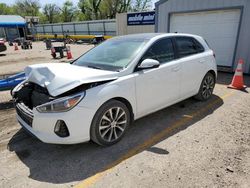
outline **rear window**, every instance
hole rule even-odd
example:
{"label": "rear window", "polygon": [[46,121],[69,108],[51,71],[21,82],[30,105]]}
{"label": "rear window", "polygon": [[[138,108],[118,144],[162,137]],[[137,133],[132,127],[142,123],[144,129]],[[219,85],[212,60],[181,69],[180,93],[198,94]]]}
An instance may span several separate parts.
{"label": "rear window", "polygon": [[184,57],[195,54],[199,53],[204,52],[204,49],[202,45],[196,40],[190,37],[177,37],[176,39],[176,43],[178,50],[179,57]]}

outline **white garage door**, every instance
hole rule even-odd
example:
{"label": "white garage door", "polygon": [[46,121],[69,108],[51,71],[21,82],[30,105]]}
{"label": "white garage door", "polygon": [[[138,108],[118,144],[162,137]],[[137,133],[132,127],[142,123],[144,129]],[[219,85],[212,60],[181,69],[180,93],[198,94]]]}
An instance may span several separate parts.
{"label": "white garage door", "polygon": [[195,34],[199,35],[205,38],[209,44],[211,48],[215,51],[218,66],[232,66],[233,59],[236,42],[238,29],[240,18],[240,10],[236,9],[234,10],[230,10],[210,11],[190,13],[182,13],[172,14],[170,18],[170,32],[177,32]]}

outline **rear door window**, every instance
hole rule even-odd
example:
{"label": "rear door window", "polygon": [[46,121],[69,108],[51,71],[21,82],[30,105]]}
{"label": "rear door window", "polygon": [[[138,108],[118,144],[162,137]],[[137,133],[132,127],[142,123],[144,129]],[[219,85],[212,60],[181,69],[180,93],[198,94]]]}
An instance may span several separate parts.
{"label": "rear door window", "polygon": [[180,59],[181,57],[185,57],[191,55],[203,52],[204,50],[203,46],[197,41],[194,39],[190,37],[176,37],[176,43],[178,51],[178,52]]}
{"label": "rear door window", "polygon": [[196,50],[198,54],[199,53],[204,52],[204,47],[199,43],[201,42],[199,42],[195,39],[193,39],[194,42],[196,46]]}
{"label": "rear door window", "polygon": [[169,38],[164,38],[166,39],[161,39],[153,44],[147,51],[144,55],[142,59],[142,60],[147,59],[154,59],[162,63],[168,62],[174,59],[175,57],[173,45],[172,40]]}

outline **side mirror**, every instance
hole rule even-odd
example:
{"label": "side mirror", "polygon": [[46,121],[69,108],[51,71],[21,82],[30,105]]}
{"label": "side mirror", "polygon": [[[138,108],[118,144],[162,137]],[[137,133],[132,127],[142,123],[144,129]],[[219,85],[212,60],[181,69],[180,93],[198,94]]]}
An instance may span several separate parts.
{"label": "side mirror", "polygon": [[145,61],[144,59],[138,67],[138,69],[147,69],[156,68],[160,66],[160,65],[159,61],[152,59],[145,59]]}

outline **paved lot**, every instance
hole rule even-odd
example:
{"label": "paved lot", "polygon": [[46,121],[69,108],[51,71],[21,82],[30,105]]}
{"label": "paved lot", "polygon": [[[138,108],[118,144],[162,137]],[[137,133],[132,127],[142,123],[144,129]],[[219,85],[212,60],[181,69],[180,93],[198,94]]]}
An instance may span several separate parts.
{"label": "paved lot", "polygon": [[[70,187],[74,186],[79,187],[250,187],[250,100],[249,93],[227,89],[226,85],[233,79],[231,74],[220,73],[213,98],[206,102],[198,102],[192,98],[138,120],[130,127],[125,137],[120,143],[106,148],[98,146],[92,142],[66,146],[45,144],[27,134],[17,123],[9,91],[0,93],[0,187]],[[41,42],[36,42],[33,49],[14,51],[13,47],[9,47],[5,55],[0,55],[0,75],[10,74],[21,71],[28,65],[47,62],[69,62],[66,58],[53,60],[49,51],[45,49],[45,44]],[[93,47],[93,45],[71,45],[74,59]],[[250,77],[245,77],[246,84],[250,87]]]}
{"label": "paved lot", "polygon": [[[73,186],[80,187],[246,187],[250,187],[250,98],[247,92],[238,91],[227,89],[225,85],[230,82],[232,75],[220,73],[213,98],[206,102],[198,102],[193,99],[189,99],[134,122],[121,142],[113,146],[105,148],[96,145],[92,142],[66,146],[45,144],[25,133],[16,122],[14,110],[11,105],[1,103],[0,118],[0,187],[69,187]],[[1,92],[0,96],[8,97],[8,92]],[[250,77],[244,77],[249,87]]]}

